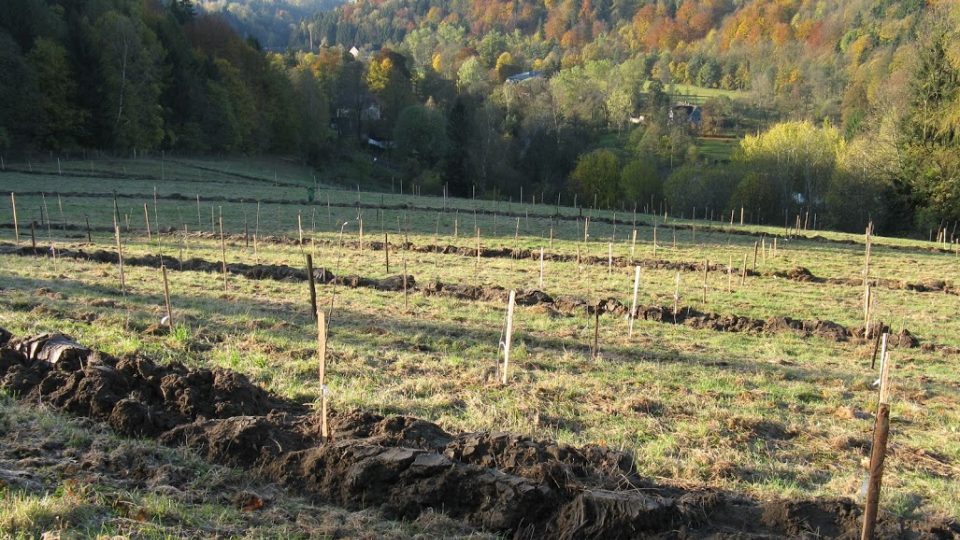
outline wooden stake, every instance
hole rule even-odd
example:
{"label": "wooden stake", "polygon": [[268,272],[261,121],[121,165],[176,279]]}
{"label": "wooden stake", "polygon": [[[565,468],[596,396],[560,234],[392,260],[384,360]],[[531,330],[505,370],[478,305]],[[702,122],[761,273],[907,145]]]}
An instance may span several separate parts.
{"label": "wooden stake", "polygon": [[884,333],[882,341],[880,388],[880,393],[870,460],[870,471],[861,540],[873,540],[878,512],[885,456],[889,436],[890,412],[888,399],[890,363],[888,357],[887,344],[888,334]]}
{"label": "wooden stake", "polygon": [[386,273],[389,275],[390,271],[389,244],[388,233],[384,231],[384,241],[385,261]]}
{"label": "wooden stake", "polygon": [[608,274],[612,274],[612,243],[608,243]]}
{"label": "wooden stake", "polygon": [[16,204],[15,193],[11,191],[11,197],[13,216],[13,221],[15,232],[15,241],[17,246],[19,246],[20,242],[18,221],[17,216]]}
{"label": "wooden stake", "polygon": [[303,243],[303,239],[302,218],[301,211],[298,210],[297,220],[298,224],[298,244],[300,247],[302,252]]}
{"label": "wooden stake", "polygon": [[594,335],[592,351],[592,357],[595,361],[599,356],[599,333],[600,311],[600,304],[599,302],[595,305],[594,330]]}
{"label": "wooden stake", "polygon": [[326,317],[324,311],[317,311],[315,314],[317,322],[318,338],[319,382],[321,390],[321,437],[326,441],[329,437],[327,418],[327,398],[328,392],[325,381],[326,361],[326,346],[327,336]]}
{"label": "wooden stake", "polygon": [[476,230],[476,255],[475,274],[479,275],[479,270],[481,254],[481,239],[480,241],[481,234],[479,226]]}
{"label": "wooden stake", "polygon": [[407,271],[407,267],[405,258],[405,254],[402,254],[402,265],[403,273],[402,277],[404,300],[404,307],[405,311],[408,310],[408,290]]}
{"label": "wooden stake", "polygon": [[167,274],[165,265],[161,265],[161,271],[163,283],[165,303],[167,318],[167,324],[171,333],[174,331],[174,321],[172,311]]}
{"label": "wooden stake", "polygon": [[118,261],[120,280],[122,295],[125,297],[126,292],[125,287],[125,279],[123,261],[123,254],[119,218],[119,211],[116,199],[114,195],[114,224],[115,240],[118,252]]}
{"label": "wooden stake", "polygon": [[36,221],[31,221],[30,225],[31,241],[32,248],[35,255],[37,254],[36,237],[35,233],[35,229]]}
{"label": "wooden stake", "polygon": [[318,311],[317,304],[316,286],[312,254],[305,254],[306,260],[308,278],[311,309],[313,318],[316,319]]}
{"label": "wooden stake", "polygon": [[589,232],[588,234],[589,226],[589,222],[590,218],[591,217],[587,216],[584,221],[584,243],[588,242],[589,238]]}
{"label": "wooden stake", "polygon": [[544,249],[541,245],[540,251],[539,268],[539,284],[538,286],[541,291],[544,287]]}
{"label": "wooden stake", "polygon": [[744,254],[742,266],[741,270],[740,283],[741,288],[744,285],[745,281],[746,273],[747,269],[746,264],[747,266],[747,254]]}
{"label": "wooden stake", "polygon": [[58,205],[61,222],[61,227],[63,232],[66,233],[66,223],[63,208],[61,196],[59,193],[57,195]]}
{"label": "wooden stake", "polygon": [[728,294],[732,292],[732,254],[729,258],[727,276],[728,277],[727,284],[728,285],[727,290]]}
{"label": "wooden stake", "polygon": [[757,256],[759,247],[759,242],[755,240],[754,251],[753,262],[752,271],[756,271],[757,260]]}
{"label": "wooden stake", "polygon": [[255,262],[259,265],[258,246],[258,241],[260,222],[260,211],[261,203],[258,199],[257,205],[256,220],[254,235],[253,239],[254,243],[254,248]]}
{"label": "wooden stake", "polygon": [[86,230],[88,241],[88,243],[92,244],[92,238],[90,225],[88,216],[85,215]]}
{"label": "wooden stake", "polygon": [[705,305],[707,301],[708,276],[709,268],[709,261],[705,259],[704,263],[703,284],[703,295],[702,301]]}
{"label": "wooden stake", "polygon": [[675,290],[674,295],[673,316],[676,323],[676,317],[678,314],[680,294],[680,274],[681,273],[677,272],[675,278]]}
{"label": "wooden stake", "polygon": [[634,324],[636,317],[637,307],[641,268],[640,266],[635,266],[635,277],[633,290],[632,305],[629,320],[629,331],[628,335],[632,336]]}
{"label": "wooden stake", "polygon": [[511,347],[513,324],[513,319],[516,291],[511,289],[508,301],[507,319],[504,340],[504,357],[501,372],[501,384],[506,384],[508,379],[509,360]]}
{"label": "wooden stake", "polygon": [[655,259],[657,255],[656,256],[657,246],[657,227],[658,226],[654,225],[653,232],[653,258]]}
{"label": "wooden stake", "polygon": [[148,242],[152,242],[152,238],[150,222],[149,215],[148,204],[144,203],[145,220],[146,228],[148,236]]}
{"label": "wooden stake", "polygon": [[637,233],[637,230],[634,228],[632,231],[631,250],[630,252],[631,258],[635,258],[635,249]]}
{"label": "wooden stake", "polygon": [[219,228],[221,249],[222,269],[224,287],[224,291],[227,292],[228,291],[228,287],[227,268],[225,254],[225,244],[223,228],[222,211],[222,206],[221,209],[221,213],[219,219]]}

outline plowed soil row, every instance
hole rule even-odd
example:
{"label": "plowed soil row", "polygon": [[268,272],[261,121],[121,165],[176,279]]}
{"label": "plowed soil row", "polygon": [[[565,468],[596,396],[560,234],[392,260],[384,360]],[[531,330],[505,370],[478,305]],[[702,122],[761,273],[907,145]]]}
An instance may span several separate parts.
{"label": "plowed soil row", "polygon": [[[624,226],[649,227],[659,226],[663,230],[692,230],[709,233],[785,240],[792,239],[821,243],[849,245],[864,245],[864,242],[848,239],[833,239],[818,235],[812,236],[763,233],[721,225],[712,225],[677,223],[667,225],[660,223],[651,223],[642,219],[625,219],[615,220],[611,217],[590,216],[590,222]],[[443,210],[437,207],[421,206],[412,203],[386,204],[331,202],[262,198],[259,202],[272,205],[288,205],[320,207],[324,206],[376,210],[403,210],[417,212],[438,212]],[[563,221],[579,221],[584,219],[583,212],[579,215],[492,210],[488,208],[460,209],[465,216],[473,214],[489,216],[495,215],[507,218],[526,218],[530,217]],[[935,245],[930,247],[908,246],[882,243],[874,240],[872,245],[893,250],[926,253],[952,253],[953,249],[945,249]],[[204,202],[222,202],[239,204],[257,202],[249,199],[219,195],[201,197]],[[115,197],[113,193],[92,192],[61,192],[62,197],[107,198]],[[158,195],[158,200],[184,201],[196,201],[196,196],[177,193]],[[148,200],[153,198],[153,194],[126,193],[116,194],[116,198]],[[22,196],[40,196],[46,192],[34,191],[17,193]],[[32,174],[26,171],[16,171],[25,174]],[[457,209],[447,209],[449,214]],[[276,185],[291,185],[280,183]]]}
{"label": "plowed soil row", "polygon": [[[164,367],[142,357],[118,359],[93,351],[58,333],[16,339],[0,328],[0,386],[26,400],[106,422],[122,435],[153,437],[168,445],[191,447],[212,462],[248,469],[263,479],[322,501],[349,508],[378,507],[389,517],[412,519],[430,509],[487,529],[524,538],[701,538],[734,533],[742,538],[794,537],[814,534],[834,538],[856,538],[861,511],[851,500],[797,500],[757,501],[743,495],[706,489],[690,490],[652,484],[634,473],[632,456],[600,446],[571,447],[509,433],[448,433],[434,423],[410,417],[387,417],[361,412],[332,414],[330,440],[319,435],[319,419],[304,406],[267,393],[237,373],[227,370],[188,369],[176,363]],[[955,521],[910,521],[883,516],[878,527],[882,537],[929,538],[958,538],[960,527]]]}
{"label": "plowed soil row", "polygon": [[[642,268],[686,272],[703,272],[705,263],[697,262],[615,256],[611,258],[592,255],[580,255],[579,263],[585,265],[627,267],[638,266]],[[804,267],[796,267],[788,270],[758,271],[747,269],[745,275],[753,277],[774,277],[799,282],[828,284],[846,286],[863,286],[862,278],[817,277]],[[893,290],[906,290],[922,293],[935,293],[960,295],[960,291],[955,284],[944,280],[931,280],[920,282],[875,277],[870,279],[872,286]],[[477,256],[477,248],[444,244],[416,244],[407,242],[389,244],[391,250],[403,250],[421,253],[458,255],[471,258]],[[539,250],[504,247],[486,247],[480,246],[480,258],[539,259]],[[258,237],[258,242],[279,245],[297,245],[299,240],[291,237],[272,235]],[[571,254],[552,253],[544,251],[544,260],[554,262],[577,262],[578,256]],[[375,240],[362,243],[365,250],[384,251],[385,242]],[[189,237],[219,240],[219,235],[207,232],[192,232]],[[233,242],[250,242],[250,235],[229,234],[224,237]],[[707,264],[709,272],[728,272],[727,266],[716,262]],[[62,224],[53,227],[73,231],[86,231],[86,227],[73,224]],[[339,241],[321,239],[316,243],[327,246],[339,246]],[[347,240],[341,245],[359,249],[359,241]],[[178,235],[183,234],[171,227],[160,231],[167,235]],[[91,231],[102,232],[114,232],[111,227],[91,227]],[[0,227],[12,228],[12,224],[2,224]],[[732,272],[739,275],[740,269],[735,267]],[[73,234],[77,238],[83,238],[84,234]]]}
{"label": "plowed soil row", "polygon": [[[772,317],[765,320],[732,314],[720,314],[701,311],[695,308],[680,306],[676,308],[657,305],[638,305],[635,318],[669,324],[681,324],[693,328],[727,332],[766,333],[795,333],[805,336],[815,336],[835,342],[863,341],[865,334],[863,327],[846,327],[828,320],[803,320],[782,316]],[[356,275],[336,276],[326,268],[314,268],[314,278],[319,283],[396,292],[404,291],[474,301],[507,302],[510,290],[498,286],[485,286],[444,283],[436,281],[418,285],[415,277],[398,275],[380,279],[370,278]],[[616,316],[629,316],[630,308],[615,298],[608,298],[593,302],[573,296],[552,296],[540,290],[517,290],[516,303],[525,306],[538,306],[565,315],[612,314]],[[307,270],[284,265],[232,263],[227,265],[227,273],[257,280],[268,279],[280,281],[307,281]],[[124,257],[124,265],[158,268],[164,263],[168,269],[222,273],[222,263],[193,258],[182,261],[174,257],[146,256]],[[114,264],[118,262],[117,252],[103,250],[91,251],[64,249],[56,251],[58,257]],[[49,247],[18,247],[3,243],[0,247],[0,253],[27,256],[49,253]],[[905,328],[891,342],[894,346],[917,347],[921,342]],[[876,336],[876,331],[890,331],[889,327],[878,324],[871,334]],[[925,344],[924,349],[949,349],[943,345]]]}

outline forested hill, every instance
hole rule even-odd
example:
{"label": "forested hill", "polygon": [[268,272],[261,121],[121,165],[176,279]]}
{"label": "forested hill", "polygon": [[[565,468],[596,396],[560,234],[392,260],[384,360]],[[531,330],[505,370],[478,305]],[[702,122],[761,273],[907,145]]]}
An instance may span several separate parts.
{"label": "forested hill", "polygon": [[[493,69],[502,53],[509,52],[508,71],[544,70],[549,72],[604,58],[617,63],[639,55],[645,76],[662,81],[730,90],[753,90],[778,102],[777,109],[792,115],[840,118],[846,112],[854,123],[862,116],[863,95],[889,77],[890,63],[903,61],[899,48],[912,43],[928,3],[924,0],[665,0],[358,0],[333,11],[318,13],[314,20],[302,26],[295,43],[307,49],[311,35],[315,43],[373,47],[404,44],[419,64],[433,65],[452,78],[460,57],[477,51],[485,66]],[[849,106],[845,112],[841,106],[845,99]]]}
{"label": "forested hill", "polygon": [[[601,206],[719,215],[743,208],[751,222],[784,224],[802,213],[821,226],[860,231],[872,219],[880,232],[923,233],[960,223],[960,3],[953,0],[526,0],[360,0],[296,21],[286,7],[327,0],[242,1],[207,5],[222,14],[205,14],[189,0],[3,0],[0,26],[0,151],[21,153],[99,148],[127,154],[140,149],[199,153],[269,153],[297,157],[321,167],[345,156],[356,159],[358,183],[374,170],[416,185],[424,193],[477,194],[484,197],[563,197]],[[287,28],[291,49],[267,51],[253,35]],[[241,25],[238,6],[251,8]]]}
{"label": "forested hill", "polygon": [[221,15],[243,36],[251,36],[258,40],[264,48],[271,50],[284,50],[289,46],[292,35],[304,35],[307,48],[311,46],[311,30],[306,23],[318,13],[330,10],[344,3],[346,0],[198,0],[197,7],[202,13]]}
{"label": "forested hill", "polygon": [[65,151],[93,148],[128,154],[136,150],[169,149],[192,153],[261,152],[295,155],[316,161],[330,140],[328,100],[314,73],[267,56],[255,41],[242,39],[222,18],[199,14],[190,0],[4,0],[0,15],[0,150],[26,151]]}

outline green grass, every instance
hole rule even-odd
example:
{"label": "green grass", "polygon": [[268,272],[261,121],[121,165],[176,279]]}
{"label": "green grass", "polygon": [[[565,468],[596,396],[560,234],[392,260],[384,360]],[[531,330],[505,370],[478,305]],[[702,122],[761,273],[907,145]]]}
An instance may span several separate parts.
{"label": "green grass", "polygon": [[[6,475],[14,471],[29,473],[30,482],[0,487],[0,538],[37,538],[43,535],[64,538],[110,538],[118,536],[149,539],[229,537],[234,538],[324,538],[336,537],[401,538],[442,535],[477,538],[483,537],[439,514],[426,514],[417,520],[405,523],[387,520],[374,510],[350,512],[283,493],[274,486],[251,481],[247,472],[208,464],[190,450],[164,448],[151,441],[129,440],[112,435],[108,429],[12,400],[9,396],[0,394],[0,467]],[[246,512],[236,502],[242,494],[254,494],[264,503],[261,509]]]}
{"label": "green grass", "polygon": [[[715,97],[727,97],[731,99],[739,99],[745,97],[746,93],[741,91],[702,87],[694,85],[680,84],[673,84],[665,86],[664,91],[672,93],[678,101],[688,101],[695,104],[701,104],[708,99]],[[645,91],[649,84],[648,80],[644,85]]]}
{"label": "green grass", "polygon": [[[360,409],[425,417],[452,431],[511,430],[576,444],[600,442],[634,452],[640,472],[662,482],[736,489],[758,496],[855,496],[865,473],[863,463],[877,393],[870,389],[869,347],[789,334],[761,335],[725,333],[640,321],[628,337],[626,321],[608,315],[600,320],[601,359],[589,357],[592,321],[583,316],[564,317],[526,306],[517,309],[510,386],[489,383],[504,316],[503,304],[412,295],[405,309],[402,294],[339,287],[331,325],[329,382],[334,410]],[[119,295],[116,268],[110,265],[1,256],[0,325],[18,334],[60,330],[113,355],[143,353],[158,359],[237,369],[276,393],[308,402],[318,398],[314,335],[305,284],[230,278],[227,294],[217,274],[170,272],[175,317],[183,325],[172,335],[145,335],[142,330],[162,317],[162,299],[155,269],[127,267],[128,296]],[[896,383],[892,443],[884,485],[884,510],[901,514],[960,515],[958,377],[950,355],[914,349],[894,351]],[[681,303],[706,310],[765,319],[774,316],[831,320],[851,327],[862,323],[861,288],[751,277],[727,291],[727,275],[709,274],[707,305],[701,304],[702,274],[681,275]],[[609,242],[616,256],[629,256],[632,216],[618,213],[619,226],[590,223],[590,242],[582,245],[582,223],[549,220],[552,205],[500,204],[501,211],[527,212],[515,241],[516,218],[477,215],[484,247],[519,246],[606,257]],[[345,240],[358,241],[357,209],[321,205],[261,204],[261,232],[297,237],[298,210],[317,263],[339,274],[385,277],[384,252],[336,247],[341,223],[346,221]],[[497,208],[489,201],[451,200],[445,214],[442,199],[384,194],[384,204],[408,203],[421,209],[363,210],[365,238],[382,240],[380,217],[395,243],[398,217],[410,242],[475,247],[473,207]],[[420,284],[432,279],[530,289],[537,286],[539,267],[537,260],[483,259],[478,269],[473,257],[393,251],[391,274],[398,273],[401,258]],[[924,341],[960,346],[960,296],[878,289],[877,317],[908,328]],[[658,217],[656,259],[741,264],[744,254],[752,258],[755,237],[701,230],[707,222],[679,221],[701,229],[674,229]],[[928,242],[879,237],[874,246],[871,275],[914,282],[935,279],[957,280],[957,255],[932,251]],[[863,266],[862,245],[798,239],[779,241],[777,257],[758,257],[758,270],[770,271],[805,266],[818,276],[856,278]],[[629,304],[633,269],[547,262],[544,289],[551,294],[597,298],[611,296]],[[0,190],[152,193],[152,180],[65,179],[11,174],[0,175]],[[161,196],[190,186],[207,196],[235,196],[238,184],[261,197],[297,199],[299,188],[240,182],[197,184],[173,177],[157,186]],[[155,253],[159,246],[146,240],[142,212],[147,199],[121,199],[121,211],[130,212],[132,232],[125,236],[127,254]],[[98,225],[110,224],[109,199],[72,195],[63,199],[68,222],[85,214]],[[640,302],[672,304],[674,271],[643,270]],[[160,199],[159,224],[196,223],[196,202]],[[262,262],[302,266],[303,256],[297,246],[262,242],[256,257]],[[215,239],[191,236],[182,241],[184,256],[219,260],[221,247]],[[251,225],[255,204],[220,203],[228,232],[242,232],[244,210]],[[653,227],[639,227],[635,256],[653,258]],[[252,248],[234,240],[227,243],[227,262],[256,260]],[[85,241],[43,228],[41,237],[67,247]],[[356,192],[324,190],[317,196],[346,204],[357,199]],[[27,216],[43,201],[27,195],[17,198]],[[179,255],[181,239],[165,235],[163,251]],[[730,229],[778,234],[779,227],[735,226]],[[862,241],[861,236],[809,231],[836,240]],[[112,249],[110,234],[94,235],[99,248]],[[209,204],[202,201],[201,226],[209,230]],[[330,304],[333,288],[320,287],[320,304]],[[379,203],[380,194],[360,193],[363,203]],[[0,240],[13,241],[12,230],[0,228]]]}
{"label": "green grass", "polygon": [[699,152],[702,157],[710,161],[728,161],[732,158],[733,153],[739,146],[739,139],[734,139],[707,137],[701,137],[697,139],[697,147]]}

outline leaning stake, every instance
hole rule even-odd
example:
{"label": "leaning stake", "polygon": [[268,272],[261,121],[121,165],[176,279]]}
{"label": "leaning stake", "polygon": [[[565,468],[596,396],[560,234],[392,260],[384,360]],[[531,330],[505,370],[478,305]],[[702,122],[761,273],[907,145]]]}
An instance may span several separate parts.
{"label": "leaning stake", "polygon": [[169,290],[167,274],[165,265],[161,265],[161,270],[164,292],[165,305],[167,316],[167,324],[172,334],[174,327],[174,320],[172,314],[172,309]]}
{"label": "leaning stake", "polygon": [[326,319],[324,311],[316,311],[315,316],[317,320],[318,338],[319,381],[321,389],[321,436],[325,441],[329,438],[327,420],[327,397],[328,393],[325,381],[325,366],[327,329],[326,328]]}
{"label": "leaning stake", "polygon": [[306,254],[306,261],[309,286],[310,300],[313,318],[317,318],[317,302],[315,278],[313,263],[313,259],[311,254]]}
{"label": "leaning stake", "polygon": [[508,370],[512,336],[513,322],[513,317],[515,302],[515,298],[516,294],[515,290],[511,290],[509,297],[508,304],[506,327],[504,342],[504,357],[501,375],[501,383],[505,385],[507,383],[508,375]]}
{"label": "leaning stake", "polygon": [[13,221],[15,232],[15,240],[17,245],[19,246],[20,240],[19,233],[19,229],[17,215],[15,193],[11,191],[11,197],[13,216]]}
{"label": "leaning stake", "polygon": [[632,336],[633,329],[636,316],[637,306],[641,267],[636,265],[635,270],[635,277],[633,291],[632,305],[630,313],[629,336]]}
{"label": "leaning stake", "polygon": [[885,455],[889,432],[889,421],[888,387],[890,364],[887,348],[887,342],[888,334],[884,333],[882,340],[880,394],[870,461],[870,473],[861,540],[873,540],[878,510]]}

